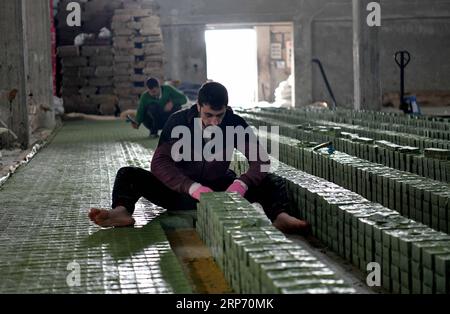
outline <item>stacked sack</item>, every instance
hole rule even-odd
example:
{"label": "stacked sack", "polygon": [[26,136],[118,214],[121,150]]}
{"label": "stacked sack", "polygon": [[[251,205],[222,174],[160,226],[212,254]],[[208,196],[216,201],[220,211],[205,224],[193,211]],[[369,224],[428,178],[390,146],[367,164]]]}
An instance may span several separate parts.
{"label": "stacked sack", "polygon": [[111,46],[96,46],[84,45],[82,46],[62,46],[58,48],[58,54],[62,61],[62,72],[63,76],[62,87],[62,95],[66,112],[82,112],[90,114],[113,114],[117,103],[117,97],[114,93],[113,84],[113,72],[112,68],[113,62],[113,55]]}
{"label": "stacked sack", "polygon": [[154,76],[158,78],[162,78],[164,74],[163,68],[164,58],[164,48],[160,23],[160,19],[156,14],[152,5],[145,5],[138,2],[124,3],[123,9],[116,9],[112,18],[112,24],[114,56],[114,64],[113,68],[114,76],[114,84],[115,92],[119,99],[121,109],[126,109],[135,108],[138,100],[141,94],[146,91],[145,81],[148,76]]}

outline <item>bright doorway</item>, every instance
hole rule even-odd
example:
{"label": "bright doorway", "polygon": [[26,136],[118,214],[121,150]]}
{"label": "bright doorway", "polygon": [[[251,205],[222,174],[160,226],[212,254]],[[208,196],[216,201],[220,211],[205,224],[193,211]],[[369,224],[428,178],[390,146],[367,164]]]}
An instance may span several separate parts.
{"label": "bright doorway", "polygon": [[258,73],[257,66],[257,40],[256,31],[252,28],[244,29],[222,29],[206,30],[205,35],[207,58],[207,78],[221,83],[227,88],[229,95],[229,105],[233,107],[243,107],[245,108],[254,107],[257,100]]}

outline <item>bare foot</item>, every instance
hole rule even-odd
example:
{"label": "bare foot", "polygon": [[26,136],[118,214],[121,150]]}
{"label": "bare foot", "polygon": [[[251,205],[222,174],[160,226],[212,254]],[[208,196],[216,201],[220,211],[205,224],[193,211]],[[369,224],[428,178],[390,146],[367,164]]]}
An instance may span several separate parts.
{"label": "bare foot", "polygon": [[284,233],[291,234],[300,234],[305,236],[310,234],[311,230],[311,225],[307,222],[303,220],[298,219],[289,215],[289,214],[283,212],[279,214],[273,222],[273,226]]}
{"label": "bare foot", "polygon": [[102,227],[121,227],[133,225],[135,221],[124,207],[119,206],[111,210],[92,208],[91,209],[88,215],[91,221]]}
{"label": "bare foot", "polygon": [[101,210],[97,208],[91,208],[91,209],[88,215],[91,221],[94,221],[94,217],[95,217],[99,214]]}

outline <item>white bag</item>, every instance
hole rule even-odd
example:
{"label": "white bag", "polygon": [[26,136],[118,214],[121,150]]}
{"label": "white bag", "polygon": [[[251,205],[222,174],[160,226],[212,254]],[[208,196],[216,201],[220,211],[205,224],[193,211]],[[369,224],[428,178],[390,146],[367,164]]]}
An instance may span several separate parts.
{"label": "white bag", "polygon": [[111,38],[111,32],[108,28],[104,27],[100,30],[98,37],[98,38],[103,39]]}

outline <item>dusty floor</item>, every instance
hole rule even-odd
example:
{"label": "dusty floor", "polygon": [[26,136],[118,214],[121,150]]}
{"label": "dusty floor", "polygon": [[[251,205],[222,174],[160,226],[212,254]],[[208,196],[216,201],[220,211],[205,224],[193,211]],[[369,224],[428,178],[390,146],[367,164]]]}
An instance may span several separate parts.
{"label": "dusty floor", "polygon": [[36,151],[40,149],[42,144],[46,142],[52,135],[52,130],[43,129],[39,131],[32,134],[30,138],[30,148],[26,150],[23,150],[19,148],[4,149],[0,149],[0,185],[3,183],[2,178],[6,180],[6,177],[17,169],[27,158],[32,156]]}

